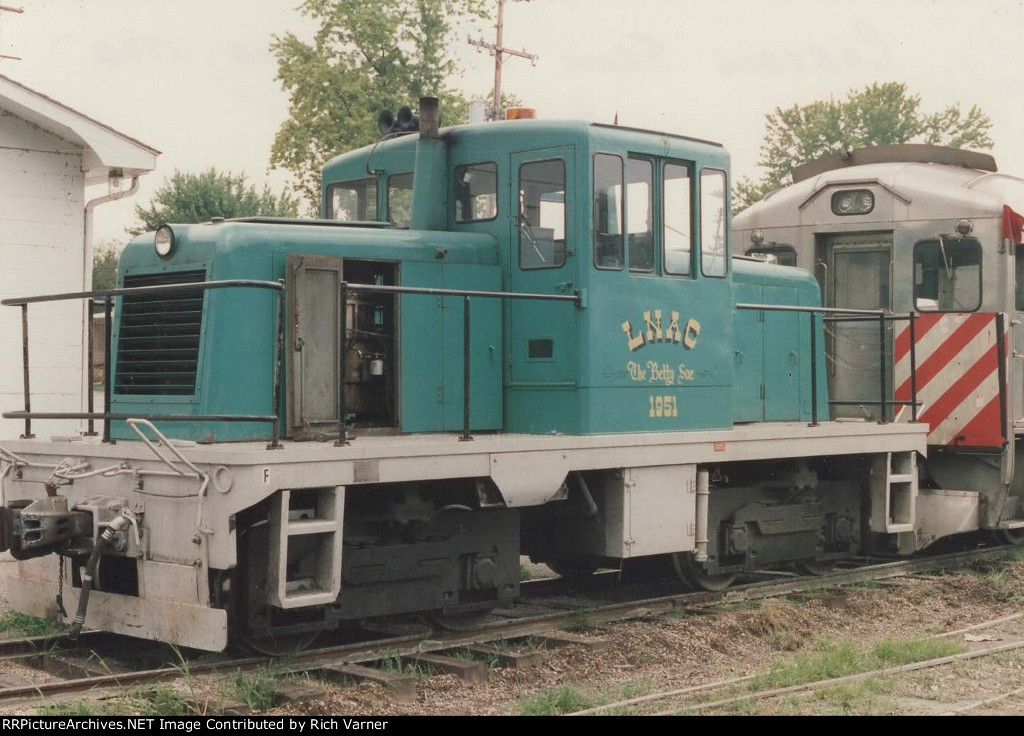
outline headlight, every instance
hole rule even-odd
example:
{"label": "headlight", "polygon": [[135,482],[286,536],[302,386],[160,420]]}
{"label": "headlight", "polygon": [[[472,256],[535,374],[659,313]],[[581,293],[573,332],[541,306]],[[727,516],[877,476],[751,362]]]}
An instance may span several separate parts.
{"label": "headlight", "polygon": [[157,255],[162,258],[168,258],[174,250],[175,242],[175,238],[173,230],[170,226],[165,224],[160,226],[157,230],[154,237],[154,245]]}
{"label": "headlight", "polygon": [[874,196],[871,191],[862,190],[846,190],[837,192],[832,195],[831,206],[833,213],[837,215],[863,215],[872,211],[874,204]]}

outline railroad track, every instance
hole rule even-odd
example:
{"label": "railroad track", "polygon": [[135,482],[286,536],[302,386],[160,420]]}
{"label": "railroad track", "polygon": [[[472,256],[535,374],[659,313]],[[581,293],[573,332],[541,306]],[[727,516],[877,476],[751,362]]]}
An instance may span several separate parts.
{"label": "railroad track", "polygon": [[[584,642],[586,638],[567,635],[561,628],[585,618],[588,626],[660,615],[679,610],[699,611],[717,605],[833,589],[857,583],[956,568],[997,558],[1013,548],[988,548],[918,559],[892,561],[862,560],[858,567],[837,570],[825,576],[803,576],[778,574],[717,592],[687,592],[675,584],[610,585],[613,576],[596,576],[585,584],[568,585],[558,580],[527,581],[523,584],[524,596],[518,604],[496,611],[488,622],[466,631],[429,631],[424,627],[413,627],[407,632],[318,647],[302,651],[274,663],[277,672],[305,672],[328,678],[377,679],[400,696],[407,696],[412,679],[374,666],[387,659],[417,662],[430,670],[453,672],[473,680],[472,661],[444,654],[457,651],[490,652],[511,665],[524,664],[528,658],[515,648],[515,643],[530,640],[543,646]],[[204,654],[191,659],[184,653],[180,665],[111,671],[102,652],[110,647],[124,650],[124,639],[97,632],[83,632],[76,646],[61,638],[38,637],[0,641],[0,658],[58,662],[63,654],[72,650],[93,652],[100,672],[51,681],[0,686],[0,705],[6,708],[106,689],[113,689],[196,676],[255,670],[272,662],[268,656],[239,657]]]}

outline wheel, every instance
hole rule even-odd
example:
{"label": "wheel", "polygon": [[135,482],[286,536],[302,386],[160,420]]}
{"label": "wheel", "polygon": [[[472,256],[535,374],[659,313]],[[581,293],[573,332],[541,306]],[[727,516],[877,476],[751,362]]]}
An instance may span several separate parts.
{"label": "wheel", "polygon": [[1007,545],[1021,545],[1024,541],[1024,527],[1018,527],[1016,528],[996,529],[992,531],[992,535],[997,543]]}
{"label": "wheel", "polygon": [[710,574],[699,564],[695,560],[692,554],[677,553],[671,556],[674,569],[679,579],[687,583],[692,589],[701,591],[716,592],[723,590],[731,585],[737,577],[735,573],[718,574],[714,575]]}

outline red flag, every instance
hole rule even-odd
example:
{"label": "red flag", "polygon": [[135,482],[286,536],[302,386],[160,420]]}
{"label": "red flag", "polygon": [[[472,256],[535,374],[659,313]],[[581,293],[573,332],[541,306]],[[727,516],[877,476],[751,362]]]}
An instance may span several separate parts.
{"label": "red flag", "polygon": [[1004,238],[1010,239],[1013,244],[1022,244],[1022,229],[1024,229],[1024,216],[1016,212],[1006,205],[1003,206],[1003,224],[1002,233]]}

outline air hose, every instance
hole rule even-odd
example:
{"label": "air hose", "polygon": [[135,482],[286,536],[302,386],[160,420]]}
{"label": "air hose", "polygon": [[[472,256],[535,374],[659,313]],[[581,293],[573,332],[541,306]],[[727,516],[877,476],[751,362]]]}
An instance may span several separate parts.
{"label": "air hose", "polygon": [[101,534],[88,560],[83,574],[81,591],[75,616],[66,636],[71,640],[76,642],[84,623],[89,597],[93,586],[93,582],[102,552],[107,548],[113,548],[113,541],[116,534],[130,527],[132,520],[122,514],[115,518]]}

